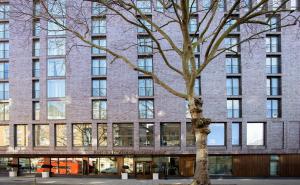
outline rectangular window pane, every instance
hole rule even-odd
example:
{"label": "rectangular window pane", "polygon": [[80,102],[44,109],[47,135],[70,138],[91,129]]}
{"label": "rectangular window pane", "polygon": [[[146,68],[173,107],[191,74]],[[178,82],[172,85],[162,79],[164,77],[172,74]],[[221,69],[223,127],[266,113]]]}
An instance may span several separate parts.
{"label": "rectangular window pane", "polygon": [[73,146],[78,147],[88,147],[92,146],[92,125],[90,124],[73,124]]}
{"label": "rectangular window pane", "polygon": [[152,39],[148,37],[144,36],[146,37],[139,37],[138,40],[138,53],[151,53],[152,51]]}
{"label": "rectangular window pane", "polygon": [[106,20],[103,18],[96,18],[92,20],[92,34],[105,34],[106,32]]}
{"label": "rectangular window pane", "polygon": [[61,97],[65,97],[65,80],[47,80],[47,92],[48,98]]}
{"label": "rectangular window pane", "polygon": [[[106,48],[106,39],[104,38],[96,38],[98,39],[93,39],[92,42],[94,44],[97,46],[101,47],[102,48]],[[101,54],[105,54],[106,52],[105,50],[94,47],[92,47],[92,54],[97,55]]]}
{"label": "rectangular window pane", "polygon": [[0,125],[0,147],[4,147],[9,146],[9,140],[10,136],[9,133],[10,135],[9,130],[9,126],[7,125]]}
{"label": "rectangular window pane", "polygon": [[66,112],[65,111],[65,102],[63,101],[48,101],[48,108],[47,106],[48,112],[48,119],[52,119],[54,120],[61,119],[65,119]]}
{"label": "rectangular window pane", "polygon": [[196,140],[195,135],[192,128],[192,123],[187,123],[186,126],[186,145],[189,146],[195,146],[195,144]]}
{"label": "rectangular window pane", "polygon": [[161,126],[161,146],[172,147],[176,147],[180,146],[180,131],[181,133],[180,123],[163,123],[159,126]]}
{"label": "rectangular window pane", "polygon": [[62,19],[56,18],[55,21],[48,21],[48,27],[47,32],[48,30],[48,35],[51,36],[64,35],[65,33],[66,20],[64,19]]}
{"label": "rectangular window pane", "polygon": [[63,59],[48,59],[48,63],[47,68],[48,68],[47,72],[49,77],[61,76],[65,76],[66,71],[65,60]]}
{"label": "rectangular window pane", "polygon": [[96,80],[92,80],[92,96],[96,97],[99,96],[106,96],[106,80],[102,80],[98,79]]}
{"label": "rectangular window pane", "polygon": [[1,3],[0,6],[0,19],[8,19],[9,17],[9,13],[10,7],[8,3]]}
{"label": "rectangular window pane", "polygon": [[8,39],[9,37],[9,23],[3,22],[4,23],[0,23],[0,39]]}
{"label": "rectangular window pane", "polygon": [[247,123],[247,145],[264,145],[264,123]]}
{"label": "rectangular window pane", "polygon": [[66,43],[65,38],[52,38],[48,39],[48,56],[63,55],[67,54],[66,53],[66,49],[65,45]]}
{"label": "rectangular window pane", "polygon": [[0,100],[8,100],[9,98],[9,83],[7,82],[0,82]]}
{"label": "rectangular window pane", "polygon": [[106,59],[93,59],[92,62],[92,75],[97,76],[106,75],[107,71],[107,66]]}
{"label": "rectangular window pane", "polygon": [[92,103],[93,113],[92,115],[93,119],[106,119],[107,117],[107,101],[105,100],[93,100]]}
{"label": "rectangular window pane", "polygon": [[39,60],[34,60],[33,63],[33,75],[32,76],[36,78],[39,78],[40,76],[40,65]]}
{"label": "rectangular window pane", "polygon": [[207,141],[208,145],[217,146],[224,146],[225,144],[225,124],[223,123],[211,123],[209,126],[211,132],[210,133],[208,136]]}
{"label": "rectangular window pane", "polygon": [[140,124],[139,125],[139,142],[141,147],[154,146],[154,124],[152,123],[142,123]]}
{"label": "rectangular window pane", "polygon": [[150,119],[154,118],[154,101],[152,100],[139,100],[139,118],[144,119]]}
{"label": "rectangular window pane", "polygon": [[9,58],[9,43],[7,42],[0,42],[0,57],[1,59],[5,59]]}
{"label": "rectangular window pane", "polygon": [[34,143],[35,141],[34,146],[38,147],[41,146],[49,146],[50,142],[50,138],[49,140],[50,134],[49,129],[49,125],[34,125],[34,139],[35,137],[34,141]]}
{"label": "rectangular window pane", "polygon": [[232,145],[240,145],[240,123],[232,123],[232,131],[231,129],[232,133]]}
{"label": "rectangular window pane", "polygon": [[150,78],[141,78],[143,79],[139,79],[139,96],[153,96],[153,80]]}
{"label": "rectangular window pane", "polygon": [[40,103],[38,102],[33,102],[33,120],[40,120]]}
{"label": "rectangular window pane", "polygon": [[28,129],[27,125],[16,125],[15,128],[15,145],[18,147],[24,147],[28,145]]}
{"label": "rectangular window pane", "polygon": [[7,103],[1,102],[0,105],[0,121],[10,120],[9,119],[9,103]]}
{"label": "rectangular window pane", "polygon": [[33,96],[31,96],[35,99],[39,98],[40,96],[40,84],[38,80],[34,80],[33,83]]}
{"label": "rectangular window pane", "polygon": [[131,123],[125,124],[121,123],[121,124],[114,123],[113,126],[113,146],[124,147],[132,147],[133,145],[133,124]]}
{"label": "rectangular window pane", "polygon": [[98,124],[98,146],[102,147],[103,146],[107,146],[107,124]]}
{"label": "rectangular window pane", "polygon": [[138,61],[138,67],[148,72],[152,72],[153,70],[153,65],[152,58],[139,58]]}
{"label": "rectangular window pane", "polygon": [[66,146],[67,146],[67,129],[65,124],[56,124],[55,127],[55,146],[59,147]]}

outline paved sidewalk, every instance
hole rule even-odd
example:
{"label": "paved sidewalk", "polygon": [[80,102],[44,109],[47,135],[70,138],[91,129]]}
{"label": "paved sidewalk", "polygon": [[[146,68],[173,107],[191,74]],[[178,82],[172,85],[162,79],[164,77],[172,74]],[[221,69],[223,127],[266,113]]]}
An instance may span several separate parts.
{"label": "paved sidewalk", "polygon": [[[114,179],[92,178],[62,178],[64,177],[54,178],[55,177],[47,179],[37,178],[36,181],[37,181],[36,185],[53,185],[51,184],[58,185],[152,185],[173,184],[178,185],[183,184],[187,184],[192,181],[189,179],[184,179],[162,180],[138,180],[134,179],[124,180]],[[213,179],[212,182],[213,185],[300,185],[300,179]],[[24,177],[10,178],[6,177],[0,177],[0,185],[34,185],[34,178]]]}

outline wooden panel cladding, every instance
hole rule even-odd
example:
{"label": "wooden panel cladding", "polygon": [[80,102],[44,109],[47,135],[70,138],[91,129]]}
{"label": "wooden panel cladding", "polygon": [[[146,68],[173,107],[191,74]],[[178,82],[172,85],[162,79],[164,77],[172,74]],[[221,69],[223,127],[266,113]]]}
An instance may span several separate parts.
{"label": "wooden panel cladding", "polygon": [[195,157],[180,157],[179,170],[180,168],[180,175],[184,177],[192,177],[194,175],[195,165]]}
{"label": "wooden panel cladding", "polygon": [[270,159],[269,155],[235,155],[237,156],[233,156],[233,176],[250,177],[264,177],[269,176],[269,163]]}
{"label": "wooden panel cladding", "polygon": [[300,177],[300,154],[296,154],[292,155],[291,154],[287,155],[281,155],[280,158],[279,174],[280,176],[293,177]]}

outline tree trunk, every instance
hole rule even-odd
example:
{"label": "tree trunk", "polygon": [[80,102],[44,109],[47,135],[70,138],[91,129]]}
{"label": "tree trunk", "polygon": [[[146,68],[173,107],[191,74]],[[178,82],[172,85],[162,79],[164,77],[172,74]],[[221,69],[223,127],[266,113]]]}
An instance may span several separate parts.
{"label": "tree trunk", "polygon": [[202,110],[202,103],[201,99],[193,98],[189,101],[189,108],[191,115],[193,130],[195,134],[196,140],[196,167],[194,177],[194,179],[191,185],[211,185],[209,177],[208,168],[208,156],[207,141],[207,137],[210,132],[209,128],[210,120],[203,117]]}

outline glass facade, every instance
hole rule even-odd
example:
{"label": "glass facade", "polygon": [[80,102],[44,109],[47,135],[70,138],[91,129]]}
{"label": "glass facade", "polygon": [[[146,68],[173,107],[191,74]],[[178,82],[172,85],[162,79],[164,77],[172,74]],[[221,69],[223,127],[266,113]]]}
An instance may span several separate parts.
{"label": "glass facade", "polygon": [[131,123],[114,123],[113,126],[113,146],[120,147],[132,147],[133,145],[133,124]]}
{"label": "glass facade", "polygon": [[180,131],[181,133],[180,123],[162,123],[161,126],[161,146],[170,147],[179,147],[180,145]]}
{"label": "glass facade", "polygon": [[103,124],[98,124],[98,146],[103,147],[107,146],[107,124],[101,123]]}
{"label": "glass facade", "polygon": [[56,124],[55,127],[55,146],[58,147],[63,147],[67,146],[67,129],[65,124]]}
{"label": "glass facade", "polygon": [[49,125],[34,125],[34,146],[38,147],[43,146],[49,146],[50,142],[50,138]]}
{"label": "glass facade", "polygon": [[28,126],[26,125],[15,125],[15,146],[18,147],[26,147],[28,144]]}
{"label": "glass facade", "polygon": [[207,144],[213,146],[224,146],[225,144],[225,124],[223,123],[211,123],[209,126],[211,132],[210,133],[208,136],[207,140]]}
{"label": "glass facade", "polygon": [[231,175],[232,173],[232,157],[230,156],[209,156],[209,174],[214,175]]}
{"label": "glass facade", "polygon": [[140,123],[139,126],[139,146],[142,147],[146,147],[148,146],[153,147],[154,145],[154,124],[152,123]]}
{"label": "glass facade", "polygon": [[91,147],[92,145],[92,125],[90,124],[73,124],[73,146],[76,147]]}
{"label": "glass facade", "polygon": [[117,158],[115,157],[105,157],[101,158],[89,158],[89,174],[104,174],[102,175],[109,174],[117,174],[118,172]]}
{"label": "glass facade", "polygon": [[48,108],[47,106],[48,112],[48,119],[58,120],[59,119],[65,119],[65,101],[48,101]]}

